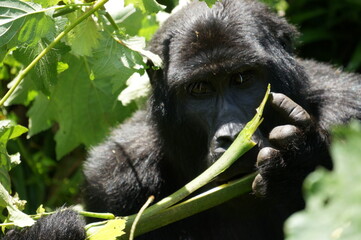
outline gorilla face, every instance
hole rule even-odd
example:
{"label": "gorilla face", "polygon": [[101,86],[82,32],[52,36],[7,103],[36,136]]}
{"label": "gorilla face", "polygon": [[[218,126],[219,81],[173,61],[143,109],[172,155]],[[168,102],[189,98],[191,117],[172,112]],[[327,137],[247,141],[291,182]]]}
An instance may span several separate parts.
{"label": "gorilla face", "polygon": [[[294,28],[281,19],[269,14],[254,1],[221,1],[210,9],[203,3],[195,3],[189,8],[174,15],[155,36],[150,49],[161,56],[165,64],[163,69],[150,73],[153,92],[151,103],[152,113],[162,138],[167,158],[178,178],[184,183],[194,178],[218,159],[228,148],[246,124],[254,115],[266,91],[267,84],[271,83],[272,91],[281,92],[302,104],[302,91],[307,85],[307,78],[292,56],[290,40],[295,33]],[[255,171],[257,156],[260,149],[269,146],[268,135],[272,128],[283,123],[275,114],[271,114],[262,130],[258,130],[253,138],[258,145],[240,159],[228,170],[219,176],[218,181],[223,182],[235,177]],[[234,13],[232,9],[237,9],[241,17]],[[294,96],[294,88],[300,93]],[[302,78],[302,83],[295,80]],[[274,28],[273,23],[279,27]]]}
{"label": "gorilla face", "polygon": [[[246,69],[236,69],[230,73],[212,74],[202,74],[202,78],[197,78],[189,82],[184,88],[178,101],[184,103],[184,109],[182,114],[189,124],[196,126],[206,137],[207,143],[207,156],[205,162],[205,167],[209,167],[212,164],[225,152],[235,139],[246,124],[254,115],[264,95],[267,84],[266,74],[262,69],[249,67]],[[220,176],[217,180],[222,182],[236,176],[254,171],[257,148],[240,159],[227,171]],[[259,147],[263,147],[265,138],[259,130],[253,138]]]}

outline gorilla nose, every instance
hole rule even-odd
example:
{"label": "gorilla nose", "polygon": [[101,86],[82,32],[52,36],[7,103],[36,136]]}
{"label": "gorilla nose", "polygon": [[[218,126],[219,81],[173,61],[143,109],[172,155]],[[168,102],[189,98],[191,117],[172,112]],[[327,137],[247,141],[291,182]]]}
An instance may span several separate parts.
{"label": "gorilla nose", "polygon": [[224,151],[228,149],[229,147],[237,137],[243,127],[243,125],[239,124],[232,123],[221,126],[216,133],[214,139],[215,149],[214,147],[215,152]]}
{"label": "gorilla nose", "polygon": [[215,151],[218,152],[216,151],[221,151],[223,148],[223,151],[229,148],[229,147],[233,142],[235,139],[235,137],[231,136],[221,136],[216,138],[216,146]]}

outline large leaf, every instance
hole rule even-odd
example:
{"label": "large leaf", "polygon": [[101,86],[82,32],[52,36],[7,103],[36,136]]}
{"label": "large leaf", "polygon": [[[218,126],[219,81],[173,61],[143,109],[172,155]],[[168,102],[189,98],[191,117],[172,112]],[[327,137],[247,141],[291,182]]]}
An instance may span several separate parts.
{"label": "large leaf", "polygon": [[0,3],[0,47],[7,44],[12,41],[15,46],[18,43],[23,43],[34,44],[42,38],[48,36],[48,34],[55,31],[54,24],[53,20],[48,16],[44,13],[40,5],[28,2],[24,2],[17,0],[2,0]]}
{"label": "large leaf", "polygon": [[331,151],[334,162],[334,170],[330,172],[323,169],[319,169],[308,177],[305,182],[306,198],[307,205],[305,210],[295,214],[287,221],[286,226],[287,240],[315,239],[322,240],[334,239],[353,240],[359,239],[361,235],[361,207],[360,203],[361,195],[361,173],[361,126],[359,122],[354,122],[350,128],[340,127],[335,132]]}
{"label": "large leaf", "polygon": [[108,128],[128,116],[130,111],[134,109],[134,105],[124,108],[117,100],[117,95],[112,94],[113,85],[107,78],[92,80],[86,66],[88,63],[83,59],[81,60],[69,54],[65,60],[70,68],[59,75],[59,80],[50,97],[40,96],[37,98],[29,112],[31,122],[29,135],[31,136],[50,127],[53,122],[59,122],[59,130],[56,134],[55,139],[57,143],[56,150],[58,158],[60,158],[80,144],[84,144],[90,146],[100,141],[108,132]]}
{"label": "large leaf", "polygon": [[[55,49],[53,49],[44,56],[35,66],[29,73],[29,74],[24,81],[31,81],[36,90],[40,91],[47,95],[49,95],[52,87],[56,84],[57,78],[57,74],[58,58],[60,57],[60,53],[64,53],[69,51],[69,47],[62,43],[57,45]],[[44,40],[41,40],[37,42],[37,44],[32,46],[24,45],[15,50],[13,54],[16,59],[20,62],[26,66],[32,62],[35,57],[43,50],[47,47],[48,42]]]}
{"label": "large leaf", "polygon": [[[100,34],[98,30],[98,27],[95,22],[91,17],[89,17],[79,24],[72,30],[68,34],[66,39],[69,46],[71,46],[73,53],[78,56],[91,56],[93,49],[98,47],[100,42]],[[75,13],[69,14],[68,17],[71,23],[75,21],[79,17],[80,13],[76,11]]]}
{"label": "large leaf", "polygon": [[90,60],[92,68],[94,72],[95,78],[95,83],[100,89],[102,84],[107,84],[106,81],[110,81],[113,85],[112,89],[112,93],[116,94],[120,92],[121,89],[125,87],[126,80],[136,71],[143,73],[144,63],[142,56],[138,53],[125,46],[125,45],[118,42],[113,39],[107,39],[104,37],[100,45],[101,47],[95,50],[93,56]]}

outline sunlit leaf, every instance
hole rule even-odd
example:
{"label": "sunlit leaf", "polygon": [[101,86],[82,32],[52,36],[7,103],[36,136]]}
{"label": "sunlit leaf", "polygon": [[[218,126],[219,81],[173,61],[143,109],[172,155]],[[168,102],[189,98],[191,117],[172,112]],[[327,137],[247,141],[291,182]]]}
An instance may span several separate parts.
{"label": "sunlit leaf", "polygon": [[218,1],[216,0],[201,0],[207,3],[206,4],[210,7],[211,7]]}
{"label": "sunlit leaf", "polygon": [[287,240],[316,239],[334,239],[351,240],[358,239],[361,234],[361,207],[360,203],[361,195],[361,185],[357,183],[361,182],[361,148],[361,126],[359,122],[354,122],[349,128],[345,127],[339,127],[334,131],[333,142],[331,147],[331,151],[334,162],[334,168],[331,172],[324,169],[319,169],[307,177],[305,184],[306,204],[306,209],[293,215],[286,223],[286,228]]}
{"label": "sunlit leaf", "polygon": [[46,36],[51,32],[55,32],[54,22],[51,19],[51,18],[44,13],[40,5],[29,2],[25,2],[17,0],[2,0],[0,3],[0,47],[10,42],[16,36],[18,36],[18,41],[23,42],[30,44],[34,44],[40,39]]}
{"label": "sunlit leaf", "polygon": [[10,207],[8,204],[7,208],[9,213],[9,221],[14,223],[15,226],[24,227],[33,225],[35,222],[31,217],[26,214],[22,212],[16,208],[10,205]]}
{"label": "sunlit leaf", "polygon": [[144,64],[143,57],[138,53],[133,51],[123,44],[120,39],[118,42],[113,39],[112,40],[103,38],[103,40],[100,45],[102,46],[95,50],[93,56],[90,60],[93,71],[96,78],[95,83],[98,87],[102,88],[101,85],[105,84],[104,80],[107,79],[112,83],[112,92],[118,94],[125,86],[127,80],[134,72],[138,71],[144,72]]}
{"label": "sunlit leaf", "polygon": [[[100,38],[101,36],[99,30],[98,32],[98,27],[93,19],[90,17],[85,20],[76,26],[67,36],[67,41],[68,45],[72,47],[72,53],[78,56],[92,56],[92,50],[98,47],[100,42]],[[69,19],[71,23],[77,18],[78,14],[74,13],[69,15]]]}
{"label": "sunlit leaf", "polygon": [[41,4],[44,8],[56,5],[59,1],[60,3],[60,0],[32,0],[32,2],[36,3]]}
{"label": "sunlit leaf", "polygon": [[[1,183],[0,184],[0,207],[6,207],[8,211],[9,214],[8,219],[9,221],[14,223],[14,225],[21,227],[30,226],[34,224],[35,222],[32,218],[19,210],[17,206],[17,202],[20,201],[15,197],[16,198],[11,197],[7,190],[5,189]],[[25,204],[25,201],[21,201],[22,203],[20,204]]]}
{"label": "sunlit leaf", "polygon": [[158,3],[154,0],[125,0],[125,4],[128,5],[128,4],[132,4],[136,7],[140,9],[144,12],[151,13],[156,13],[166,8],[162,5]]}
{"label": "sunlit leaf", "polygon": [[141,37],[133,37],[122,41],[125,45],[126,44],[127,47],[134,51],[138,52],[142,55],[146,57],[151,60],[156,67],[162,67],[162,63],[163,65],[161,58],[157,55],[149,51],[145,50],[145,39]]}
{"label": "sunlit leaf", "polygon": [[126,221],[127,220],[119,218],[115,219],[106,221],[105,225],[91,227],[87,232],[88,237],[87,238],[87,239],[92,240],[116,240],[118,236],[119,237],[125,234],[124,230]]}
{"label": "sunlit leaf", "polygon": [[[114,125],[128,116],[130,111],[134,109],[135,106],[123,107],[117,99],[117,95],[112,94],[113,85],[109,78],[114,75],[103,75],[101,79],[95,74],[96,80],[89,79],[90,74],[87,70],[86,64],[91,64],[70,55],[63,60],[69,65],[68,69],[59,75],[59,80],[49,98],[41,94],[38,96],[29,112],[30,122],[30,130],[29,135],[31,136],[51,127],[53,122],[59,123],[59,129],[55,135],[57,156],[60,158],[80,144],[87,146],[93,145],[103,139],[110,126]],[[108,61],[108,65],[116,64]]]}
{"label": "sunlit leaf", "polygon": [[[42,92],[47,95],[49,95],[51,89],[57,81],[57,62],[59,55],[58,51],[55,49],[53,49],[40,60],[36,65],[30,72],[24,81],[32,81],[33,87],[37,90]],[[37,44],[32,46],[24,45],[20,47],[13,52],[14,56],[17,60],[25,65],[30,64],[33,60],[47,45],[46,41],[41,40],[37,42]],[[60,44],[56,47],[61,47],[65,49],[66,52],[66,47],[64,44]]]}

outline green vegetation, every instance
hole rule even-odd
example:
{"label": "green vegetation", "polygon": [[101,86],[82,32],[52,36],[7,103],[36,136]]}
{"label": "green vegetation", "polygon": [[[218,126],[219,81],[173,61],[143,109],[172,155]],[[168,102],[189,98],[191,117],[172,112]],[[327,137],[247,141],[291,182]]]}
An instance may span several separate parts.
{"label": "green vegetation", "polygon": [[338,127],[334,129],[334,140],[332,144],[332,157],[334,161],[334,169],[330,172],[324,169],[319,169],[307,177],[304,185],[307,204],[306,209],[293,215],[286,223],[286,228],[287,240],[313,239],[324,240],[332,239],[353,240],[359,239],[361,232],[361,207],[360,203],[361,195],[361,186],[358,184],[361,180],[361,148],[361,124],[355,121],[349,126]]}
{"label": "green vegetation", "polygon": [[[178,4],[179,0],[160,0],[161,5],[154,0],[125,0],[123,5],[114,0],[83,1],[65,0],[34,0],[30,1],[2,0],[0,6],[0,118],[0,182],[0,210],[7,209],[8,214],[0,215],[4,227],[8,225],[27,226],[43,214],[63,205],[73,205],[79,202],[79,190],[82,177],[80,168],[86,154],[86,149],[101,141],[110,129],[128,117],[137,109],[143,107],[149,85],[145,74],[147,59],[151,59],[157,67],[162,65],[160,58],[143,49],[166,15]],[[335,141],[332,148],[336,171],[318,170],[307,179],[305,189],[307,200],[307,208],[294,216],[287,222],[286,231],[289,239],[357,239],[361,228],[360,207],[357,201],[361,193],[357,183],[359,178],[361,134],[360,125],[354,122],[349,128],[341,127],[335,130]],[[263,0],[270,6],[299,27],[303,34],[299,42],[299,54],[304,57],[312,57],[345,67],[349,71],[361,71],[361,5],[359,0],[338,1],[304,0],[288,3],[284,0]],[[166,216],[170,223],[179,209],[192,207],[192,201],[222,202],[218,195],[211,197],[190,200],[175,207],[164,210],[157,209],[158,216]],[[94,227],[111,227],[123,219],[112,219]],[[155,227],[144,225],[140,219],[139,232],[146,231]],[[232,185],[225,188],[244,186],[240,192],[249,190],[241,180],[240,185]],[[114,236],[119,236],[124,229],[118,228]],[[99,232],[92,239],[104,238]],[[319,223],[320,228],[315,229],[314,220]],[[216,1],[208,0],[207,4],[211,5]],[[136,216],[129,216],[130,223]],[[31,214],[38,213],[30,217],[24,213]],[[146,221],[147,210],[143,213]],[[128,230],[131,226],[123,224]]]}

